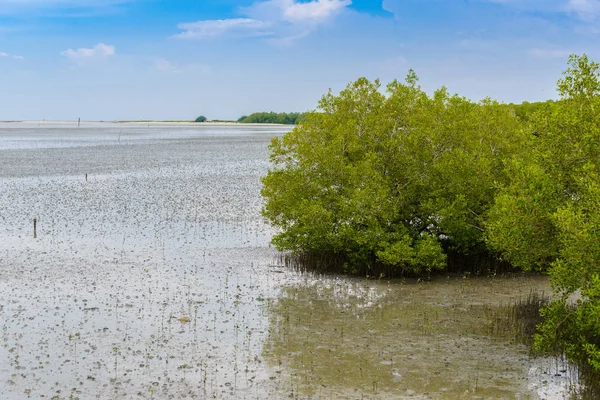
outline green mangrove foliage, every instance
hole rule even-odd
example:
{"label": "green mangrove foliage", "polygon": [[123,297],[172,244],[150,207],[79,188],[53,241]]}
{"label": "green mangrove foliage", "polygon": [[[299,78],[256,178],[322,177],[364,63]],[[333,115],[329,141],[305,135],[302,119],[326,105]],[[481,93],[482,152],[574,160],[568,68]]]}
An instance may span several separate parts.
{"label": "green mangrove foliage", "polygon": [[262,112],[258,112],[248,115],[250,116],[243,116],[238,119],[237,122],[242,123],[260,123],[279,124],[294,125],[299,123],[304,120],[305,114],[296,112],[288,113]]}
{"label": "green mangrove foliage", "polygon": [[370,275],[411,272],[422,273],[446,267],[449,254],[497,256],[518,268],[548,272],[557,298],[541,311],[544,318],[535,337],[535,349],[544,352],[562,352],[573,361],[600,374],[600,66],[583,55],[569,57],[569,67],[558,82],[560,100],[521,106],[503,105],[489,99],[476,103],[441,89],[428,96],[420,87],[412,70],[404,83],[393,82],[382,92],[379,81],[357,80],[336,96],[330,92],[322,98],[316,111],[307,113],[305,121],[283,137],[274,139],[270,147],[272,168],[263,180],[264,216],[281,231],[272,239],[277,248],[298,255],[327,255],[327,259],[342,260],[347,272]]}
{"label": "green mangrove foliage", "polygon": [[549,100],[545,102],[534,102],[532,103],[525,101],[519,104],[508,104],[514,111],[515,116],[520,119],[524,121],[528,121],[531,116],[538,110],[548,105],[552,105],[554,102],[554,100]]}
{"label": "green mangrove foliage", "polygon": [[[557,84],[561,101],[540,107],[528,119],[527,129],[529,133],[528,151],[525,156],[515,157],[509,167],[513,180],[499,192],[487,223],[489,243],[511,262],[525,269],[535,267],[548,268],[555,291],[560,297],[542,312],[545,318],[536,337],[536,348],[546,351],[563,350],[572,361],[588,364],[600,372],[600,118],[600,66],[583,55],[569,57],[569,67]],[[576,292],[580,292],[580,299],[573,305],[568,298]]]}
{"label": "green mangrove foliage", "polygon": [[281,138],[275,138],[271,145],[271,160],[274,167],[263,180],[264,215],[282,230],[272,239],[277,248],[298,253],[334,254],[346,260],[349,272],[369,274],[382,270],[390,273],[431,271],[445,268],[447,252],[472,253],[486,252],[484,229],[485,216],[493,203],[499,184],[508,184],[509,176],[503,162],[523,147],[524,139],[520,124],[509,108],[489,99],[476,103],[455,95],[451,96],[444,87],[429,97],[419,86],[416,75],[411,71],[405,83],[393,82],[387,86],[387,94],[380,93],[380,83],[361,79],[351,84],[337,96],[330,93],[321,99],[318,111],[308,113],[305,122]]}

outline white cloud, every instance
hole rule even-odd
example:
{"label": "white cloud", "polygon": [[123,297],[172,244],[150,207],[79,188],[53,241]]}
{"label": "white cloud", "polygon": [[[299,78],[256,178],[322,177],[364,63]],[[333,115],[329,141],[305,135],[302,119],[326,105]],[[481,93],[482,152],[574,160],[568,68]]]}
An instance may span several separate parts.
{"label": "white cloud", "polygon": [[313,25],[324,22],[329,19],[333,18],[347,7],[352,4],[352,0],[313,0],[309,2],[302,2],[295,0],[269,0],[265,1],[259,1],[248,7],[240,9],[245,15],[258,20],[281,24],[287,23],[292,24]]}
{"label": "white cloud", "polygon": [[314,0],[307,2],[303,2],[296,0],[268,0],[255,2],[253,5],[239,9],[245,18],[239,18],[220,20],[206,20],[190,23],[182,23],[177,26],[184,31],[175,36],[181,38],[208,38],[226,35],[243,36],[268,36],[271,43],[283,45],[290,44],[296,40],[307,36],[321,24],[333,18],[351,4],[352,0]]}
{"label": "white cloud", "polygon": [[175,36],[182,38],[206,38],[220,36],[229,33],[254,36],[255,35],[264,35],[269,34],[265,30],[270,24],[258,20],[246,18],[235,18],[237,19],[214,20],[207,20],[190,23],[184,23],[177,25],[183,32]]}
{"label": "white cloud", "polygon": [[586,20],[592,20],[597,18],[600,14],[600,1],[596,0],[569,0],[565,8],[569,11],[577,14],[581,19]]}
{"label": "white cloud", "polygon": [[0,57],[5,58],[11,58],[17,60],[22,60],[26,59],[22,56],[20,55],[12,55],[4,52],[0,52]]}
{"label": "white cloud", "polygon": [[66,57],[77,64],[82,65],[86,63],[87,61],[97,59],[101,59],[109,57],[115,55],[116,51],[115,47],[111,45],[107,45],[103,43],[97,43],[94,47],[90,48],[80,48],[76,50],[70,49],[64,51],[60,53],[62,55]]}
{"label": "white cloud", "polygon": [[301,3],[290,0],[285,1],[281,1],[282,10],[286,20],[291,21],[308,21],[313,22],[325,20],[333,16],[351,4],[351,0],[318,0],[305,3]]}
{"label": "white cloud", "polygon": [[[518,9],[539,11],[543,12],[558,13],[575,14],[578,18],[589,21],[597,19],[600,15],[600,0],[478,0],[481,1],[509,5]],[[384,2],[395,1],[393,0],[384,0]]]}
{"label": "white cloud", "polygon": [[311,30],[306,29],[297,33],[279,37],[274,37],[267,39],[267,43],[280,47],[286,47],[290,46],[295,42],[307,36],[311,33]]}

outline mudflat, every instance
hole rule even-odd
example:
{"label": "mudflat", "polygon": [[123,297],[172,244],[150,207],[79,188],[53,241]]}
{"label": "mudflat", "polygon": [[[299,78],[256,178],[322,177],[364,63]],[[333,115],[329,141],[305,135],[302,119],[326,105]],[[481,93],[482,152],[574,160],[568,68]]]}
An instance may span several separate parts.
{"label": "mudflat", "polygon": [[526,347],[489,334],[493,310],[531,291],[550,292],[546,278],[529,276],[441,277],[429,282],[409,280],[368,280],[338,276],[321,276],[285,268],[269,242],[274,231],[261,218],[260,178],[269,168],[267,147],[272,137],[291,129],[283,126],[152,124],[66,124],[0,123],[0,398],[207,398],[478,398],[563,398],[571,378],[555,360],[531,358]]}

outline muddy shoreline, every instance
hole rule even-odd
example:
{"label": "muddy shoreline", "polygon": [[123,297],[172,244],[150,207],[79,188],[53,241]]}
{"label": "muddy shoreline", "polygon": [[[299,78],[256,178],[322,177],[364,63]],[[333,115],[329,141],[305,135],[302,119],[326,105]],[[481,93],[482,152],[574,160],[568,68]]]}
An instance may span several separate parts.
{"label": "muddy shoreline", "polygon": [[[491,398],[563,398],[570,379],[553,375],[563,368],[552,360],[531,358],[526,347],[490,336],[486,331],[492,309],[534,290],[549,290],[546,278],[532,276],[436,277],[430,282],[415,280],[371,280],[305,273],[279,265],[279,255],[268,245],[273,232],[260,215],[260,177],[267,171],[269,139],[286,131],[289,127],[170,126],[168,132],[160,126],[101,126],[81,128],[0,124],[0,249],[0,399],[27,398],[243,398]],[[37,218],[37,239],[33,238],[32,218]]]}

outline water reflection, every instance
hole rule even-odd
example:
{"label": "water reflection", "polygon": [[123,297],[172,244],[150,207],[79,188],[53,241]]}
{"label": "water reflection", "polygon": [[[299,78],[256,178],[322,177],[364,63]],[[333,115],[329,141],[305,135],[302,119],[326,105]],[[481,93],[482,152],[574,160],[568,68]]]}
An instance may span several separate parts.
{"label": "water reflection", "polygon": [[[287,287],[270,305],[270,334],[264,349],[264,356],[280,375],[289,377],[291,389],[298,395],[322,398],[403,397],[452,399],[469,398],[537,398],[544,386],[544,372],[549,373],[546,359],[532,359],[526,347],[491,335],[494,313],[502,304],[506,304],[531,291],[549,291],[547,279],[536,276],[511,275],[498,278],[468,278],[457,276],[437,279],[431,282],[415,281],[364,281],[322,278]],[[555,396],[563,396],[564,379],[552,388]]]}

